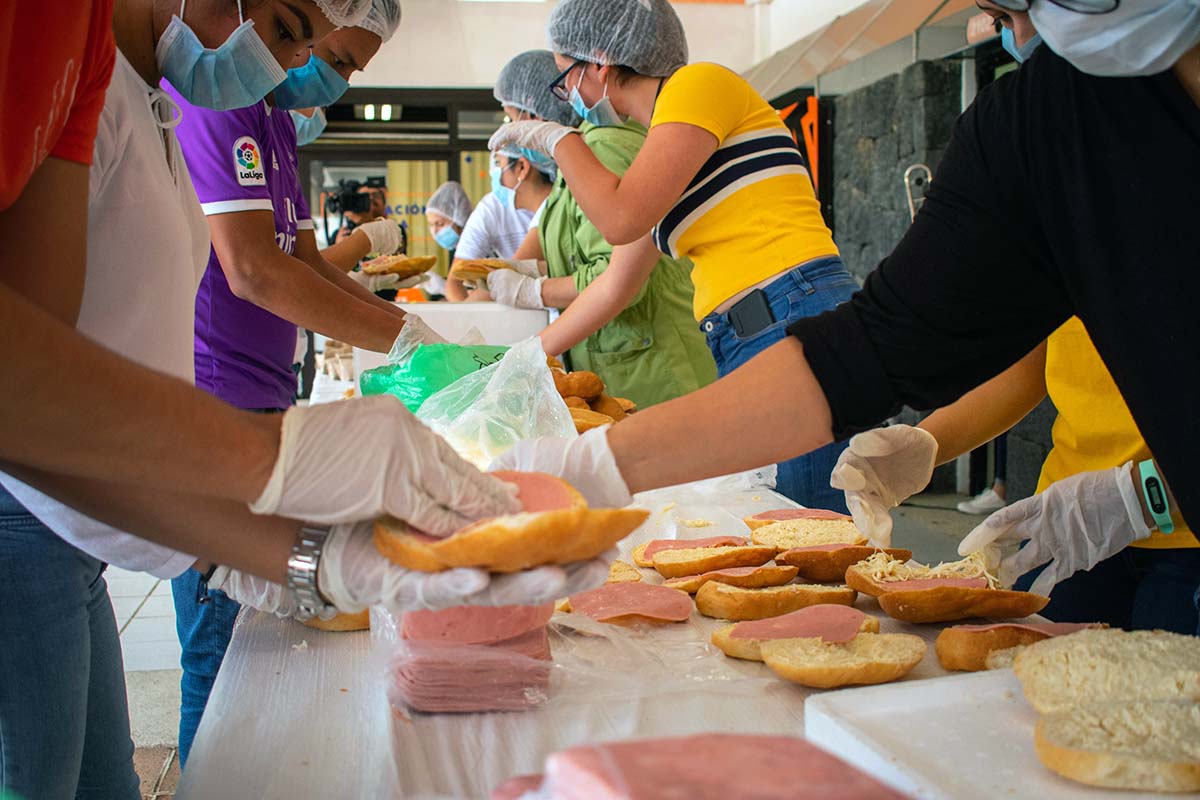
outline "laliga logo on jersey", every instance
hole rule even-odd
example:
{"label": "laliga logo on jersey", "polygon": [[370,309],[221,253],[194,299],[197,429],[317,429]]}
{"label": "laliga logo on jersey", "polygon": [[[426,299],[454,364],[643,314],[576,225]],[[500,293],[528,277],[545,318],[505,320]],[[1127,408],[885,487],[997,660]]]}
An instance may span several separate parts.
{"label": "laliga logo on jersey", "polygon": [[234,163],[238,184],[244,186],[266,186],[264,167],[260,147],[253,137],[243,136],[236,140],[233,147]]}

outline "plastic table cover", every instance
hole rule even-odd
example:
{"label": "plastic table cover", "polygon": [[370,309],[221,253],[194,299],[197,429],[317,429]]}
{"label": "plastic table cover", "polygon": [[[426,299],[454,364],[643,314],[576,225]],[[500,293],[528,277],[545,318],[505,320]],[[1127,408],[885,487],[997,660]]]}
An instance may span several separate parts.
{"label": "plastic table cover", "polygon": [[[267,798],[486,798],[490,790],[512,776],[540,772],[547,754],[586,742],[710,732],[804,735],[803,702],[814,691],[785,682],[760,663],[728,659],[708,643],[712,631],[723,623],[694,613],[688,623],[644,629],[606,627],[574,615],[556,614],[552,624],[556,665],[549,700],[532,711],[484,714],[410,714],[390,707],[385,694],[384,655],[374,654],[368,633],[330,634],[256,612],[242,613],[207,708],[177,795],[183,799],[244,797]],[[747,534],[742,518],[762,511],[795,505],[746,474],[640,494],[637,505],[652,511],[651,519],[620,546],[623,560],[635,546],[651,539]],[[861,596],[855,606],[881,617],[881,631],[917,633],[931,645],[925,658],[905,680],[944,676],[931,644],[942,626],[912,626],[884,617],[873,599]]]}

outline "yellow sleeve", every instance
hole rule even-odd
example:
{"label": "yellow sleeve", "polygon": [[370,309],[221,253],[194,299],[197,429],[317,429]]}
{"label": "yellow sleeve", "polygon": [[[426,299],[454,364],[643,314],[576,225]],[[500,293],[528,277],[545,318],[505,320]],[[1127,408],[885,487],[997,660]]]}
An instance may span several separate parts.
{"label": "yellow sleeve", "polygon": [[715,136],[722,143],[746,121],[753,90],[745,80],[725,67],[709,63],[695,63],[681,68],[665,83],[657,100],[650,127],[668,123],[683,123],[702,128]]}

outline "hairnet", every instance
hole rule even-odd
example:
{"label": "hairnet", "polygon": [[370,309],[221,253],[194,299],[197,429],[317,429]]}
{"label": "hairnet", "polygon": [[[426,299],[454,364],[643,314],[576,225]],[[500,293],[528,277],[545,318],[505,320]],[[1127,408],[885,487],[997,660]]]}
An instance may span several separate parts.
{"label": "hairnet", "polygon": [[557,177],[557,164],[551,157],[545,154],[511,145],[499,148],[496,152],[502,154],[511,159],[526,159],[534,170],[545,174],[552,183]]}
{"label": "hairnet", "polygon": [[448,181],[440,186],[431,196],[426,205],[426,210],[438,213],[452,220],[454,224],[461,227],[465,225],[473,209],[472,203],[460,183],[453,181]]}
{"label": "hairnet", "polygon": [[331,23],[338,27],[354,26],[366,16],[371,7],[371,0],[313,0]]}
{"label": "hairnet", "polygon": [[591,63],[625,66],[644,76],[666,77],[688,62],[688,47],[682,24],[667,0],[562,0],[550,16],[549,35],[551,46],[555,52]]}
{"label": "hairnet", "polygon": [[549,89],[551,82],[556,78],[560,71],[551,52],[546,50],[531,50],[516,56],[505,65],[497,79],[494,90],[494,97],[502,105],[511,106],[542,119],[577,128],[580,121],[570,105],[558,99]]}
{"label": "hairnet", "polygon": [[384,43],[390,40],[399,26],[401,19],[401,8],[399,0],[372,0],[370,10],[364,19],[357,23],[358,27],[378,35]]}

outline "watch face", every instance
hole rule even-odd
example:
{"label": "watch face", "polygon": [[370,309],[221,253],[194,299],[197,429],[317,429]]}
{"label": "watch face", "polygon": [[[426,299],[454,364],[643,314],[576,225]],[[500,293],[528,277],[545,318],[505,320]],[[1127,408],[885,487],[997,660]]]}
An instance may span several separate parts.
{"label": "watch face", "polygon": [[1144,484],[1147,502],[1154,514],[1159,515],[1165,514],[1167,510],[1167,506],[1160,482],[1156,477],[1151,476],[1146,479]]}

